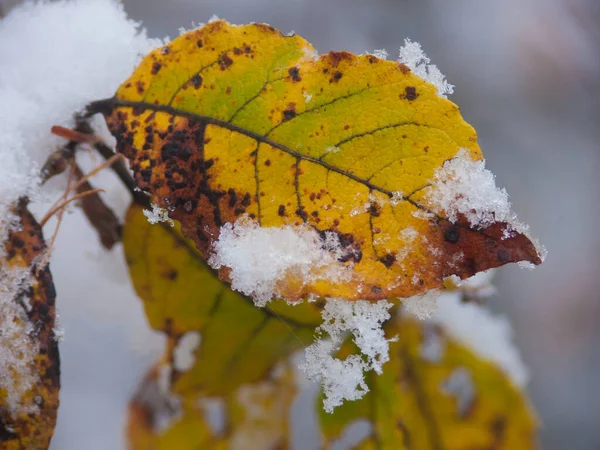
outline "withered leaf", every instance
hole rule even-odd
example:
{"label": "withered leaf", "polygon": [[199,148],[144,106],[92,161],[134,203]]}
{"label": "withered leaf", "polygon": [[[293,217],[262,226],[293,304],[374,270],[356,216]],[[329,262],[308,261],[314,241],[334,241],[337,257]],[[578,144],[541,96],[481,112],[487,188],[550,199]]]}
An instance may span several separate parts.
{"label": "withered leaf", "polygon": [[19,227],[11,231],[5,244],[4,257],[0,263],[0,281],[2,288],[0,292],[0,386],[0,447],[4,450],[41,450],[49,447],[56,422],[59,400],[60,378],[59,352],[54,330],[56,314],[55,307],[55,292],[51,274],[47,265],[40,266],[43,262],[42,256],[46,248],[41,228],[27,208],[25,202],[20,202],[15,212],[19,219]]}

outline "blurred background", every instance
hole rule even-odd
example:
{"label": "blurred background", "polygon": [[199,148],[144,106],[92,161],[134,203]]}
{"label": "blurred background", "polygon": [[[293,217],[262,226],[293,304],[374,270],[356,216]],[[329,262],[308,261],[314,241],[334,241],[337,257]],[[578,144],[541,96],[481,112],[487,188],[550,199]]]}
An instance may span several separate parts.
{"label": "blurred background", "polygon": [[[286,33],[293,30],[308,40],[321,52],[345,49],[359,54],[385,48],[394,60],[406,36],[421,43],[426,53],[456,87],[452,100],[460,105],[463,117],[477,129],[488,167],[496,174],[498,185],[507,187],[517,213],[550,252],[545,264],[532,272],[508,266],[498,271],[496,282],[499,294],[490,301],[493,309],[509,316],[515,330],[515,339],[531,372],[529,392],[542,421],[541,437],[542,449],[600,449],[600,301],[600,233],[595,226],[599,222],[600,164],[600,2],[596,0],[513,0],[491,1],[442,0],[162,0],[124,0],[125,8],[131,18],[142,22],[151,37],[177,36],[180,28],[205,22],[214,14],[233,23],[266,22]],[[132,340],[131,328],[144,328],[144,318],[123,275],[121,254],[100,255],[89,249],[87,257],[98,259],[100,269],[110,260],[114,278],[123,288],[117,299],[104,299],[77,283],[77,273],[56,273],[57,283],[72,286],[62,295],[63,323],[68,333],[62,348],[64,365],[63,408],[52,449],[87,448],[120,449],[121,437],[114,434],[124,421],[124,403],[156,353],[147,348],[160,349],[160,339],[146,331],[143,337],[145,352],[136,351],[123,343]],[[63,226],[81,233],[77,237],[62,229],[55,248],[62,249],[60,238],[85,243],[96,238],[91,230],[75,223],[83,218],[72,215]],[[120,311],[106,323],[77,305],[109,301]],[[53,266],[77,266],[73,254],[56,252]],[[91,434],[98,436],[98,447],[89,447]],[[89,422],[89,413],[98,418],[94,424]],[[90,393],[89,376],[96,381]],[[97,308],[106,314],[106,304]]]}

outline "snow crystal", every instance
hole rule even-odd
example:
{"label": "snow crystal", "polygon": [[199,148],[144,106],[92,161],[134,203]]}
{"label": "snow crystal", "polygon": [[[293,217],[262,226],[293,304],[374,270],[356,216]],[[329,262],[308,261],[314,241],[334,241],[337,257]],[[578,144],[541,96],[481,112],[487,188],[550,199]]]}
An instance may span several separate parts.
{"label": "snow crystal", "polygon": [[[389,340],[385,338],[382,324],[390,318],[389,310],[392,304],[384,300],[375,303],[361,300],[352,302],[341,299],[328,299],[322,312],[323,324],[317,329],[317,333],[327,333],[331,339],[319,339],[306,349],[305,360],[300,366],[310,380],[321,383],[325,394],[324,409],[330,413],[345,400],[358,400],[369,390],[364,379],[364,371],[373,370],[378,374],[382,374],[382,365],[389,360]],[[342,344],[347,333],[353,334],[353,341],[361,351],[361,355],[350,355],[344,361],[331,356]]]}
{"label": "snow crystal", "polygon": [[485,168],[485,160],[473,161],[467,149],[460,149],[455,157],[445,162],[441,168],[436,169],[431,189],[427,190],[426,199],[429,207],[436,213],[444,212],[451,222],[456,222],[459,214],[463,214],[472,226],[484,228],[496,222],[508,222],[517,224],[516,217],[512,211],[506,190],[497,188],[494,174]]}
{"label": "snow crystal", "polygon": [[435,86],[440,97],[446,98],[447,94],[452,94],[454,91],[454,86],[448,83],[444,76],[440,71],[436,65],[430,64],[430,60],[423,51],[420,44],[409,39],[405,39],[405,44],[400,49],[399,61],[409,67],[414,74]]}
{"label": "snow crystal", "polygon": [[233,224],[228,223],[221,227],[219,238],[213,245],[213,254],[207,262],[216,269],[227,266],[230,270],[231,285],[233,289],[253,297],[257,306],[263,306],[278,294],[278,283],[292,275],[305,283],[319,279],[325,279],[337,282],[348,280],[351,273],[344,265],[336,260],[344,253],[334,233],[326,233],[324,242],[315,230],[307,226],[262,227],[245,215]]}
{"label": "snow crystal", "polygon": [[32,364],[39,349],[38,344],[29,337],[34,330],[32,325],[29,321],[25,310],[14,300],[16,294],[31,285],[30,269],[10,267],[4,263],[0,268],[0,390],[6,390],[5,399],[8,411],[13,417],[18,413],[33,413],[38,411],[36,404],[23,404],[22,396],[40,381],[37,374],[33,369]]}
{"label": "snow crystal", "polygon": [[344,400],[357,400],[363,397],[369,390],[364,378],[365,364],[361,357],[357,355],[351,355],[344,360],[337,359],[330,355],[337,349],[332,342],[319,340],[307,348],[305,354],[305,361],[300,367],[306,374],[308,379],[321,384],[325,395],[323,406],[326,412],[332,413],[335,407],[340,406]]}
{"label": "snow crystal", "polygon": [[384,49],[378,49],[373,51],[372,55],[380,59],[385,60],[389,57],[388,52]]}
{"label": "snow crystal", "polygon": [[437,309],[438,299],[440,295],[440,290],[431,290],[422,295],[413,296],[402,300],[403,305],[406,310],[421,320],[430,318]]}
{"label": "snow crystal", "polygon": [[176,370],[180,372],[185,372],[192,368],[195,361],[195,357],[194,353],[200,344],[201,340],[200,332],[190,331],[180,338],[174,350],[174,356],[173,365]]}
{"label": "snow crystal", "polygon": [[528,372],[522,361],[518,351],[512,342],[512,329],[506,317],[493,315],[488,309],[473,303],[463,303],[459,293],[444,293],[439,297],[437,310],[430,319],[439,325],[455,339],[469,348],[482,358],[492,361],[502,369],[518,387],[524,387],[528,379]]}
{"label": "snow crystal", "polygon": [[143,209],[143,213],[147,219],[150,224],[154,224],[162,222],[167,222],[171,227],[175,226],[173,220],[169,218],[168,211],[164,209],[153,203],[152,204],[152,210]]}

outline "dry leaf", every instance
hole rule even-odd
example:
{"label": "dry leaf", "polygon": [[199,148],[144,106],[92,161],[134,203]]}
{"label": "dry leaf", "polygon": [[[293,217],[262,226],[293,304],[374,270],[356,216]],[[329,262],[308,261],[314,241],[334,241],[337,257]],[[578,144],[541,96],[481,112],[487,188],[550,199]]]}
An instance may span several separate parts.
{"label": "dry leaf", "polygon": [[56,422],[59,400],[60,378],[59,356],[55,333],[55,292],[51,274],[47,266],[39,267],[41,257],[46,248],[41,228],[27,208],[25,203],[20,203],[15,212],[19,219],[19,227],[10,233],[5,245],[5,256],[0,263],[0,370],[0,447],[4,450],[41,450],[49,447]]}

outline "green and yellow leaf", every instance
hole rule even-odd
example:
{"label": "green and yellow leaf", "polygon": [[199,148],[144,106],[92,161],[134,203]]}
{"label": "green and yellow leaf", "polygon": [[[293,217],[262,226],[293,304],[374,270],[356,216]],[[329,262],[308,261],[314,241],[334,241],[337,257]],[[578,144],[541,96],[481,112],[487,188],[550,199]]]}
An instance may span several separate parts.
{"label": "green and yellow leaf", "polygon": [[[386,364],[382,375],[369,374],[369,393],[358,402],[348,402],[337,408],[333,414],[320,413],[323,438],[327,448],[340,437],[347,426],[358,420],[366,420],[372,424],[371,433],[358,448],[388,449],[453,450],[478,449],[536,449],[537,420],[523,392],[514,386],[505,373],[491,362],[482,359],[444,333],[437,325],[403,316],[394,323],[389,323],[386,331],[391,336],[397,336],[397,341],[390,343],[390,362]],[[439,352],[427,351],[433,347],[438,348]]]}
{"label": "green and yellow leaf", "polygon": [[[233,26],[221,20],[184,35],[150,53],[111,99],[90,104],[90,112],[103,111],[110,129],[117,139],[117,149],[129,159],[139,188],[150,193],[153,201],[181,223],[183,232],[205,256],[210,257],[222,226],[247,216],[263,227],[302,226],[337,237],[345,253],[336,256],[340,264],[352,270],[351,280],[316,278],[299,283],[283,280],[280,296],[293,301],[310,295],[372,300],[415,295],[443,286],[443,278],[455,274],[462,278],[513,261],[541,262],[540,256],[526,235],[508,232],[508,223],[496,222],[486,228],[475,228],[461,215],[455,224],[442,214],[431,214],[424,200],[435,171],[464,148],[474,161],[482,158],[474,129],[463,120],[456,104],[438,96],[435,87],[413,74],[407,66],[368,55],[357,56],[346,52],[331,52],[317,58],[314,48],[299,36],[284,36],[272,27],[260,24]],[[223,267],[219,276],[228,281],[230,268]]]}
{"label": "green and yellow leaf", "polygon": [[123,245],[133,284],[144,305],[151,327],[166,334],[170,343],[169,361],[173,360],[172,354],[183,336],[189,332],[201,332],[201,341],[194,353],[196,364],[189,370],[178,374],[172,391],[181,395],[201,389],[207,395],[225,395],[241,384],[263,379],[278,361],[312,342],[314,329],[321,323],[320,311],[314,303],[305,303],[294,306],[281,302],[273,302],[265,308],[256,308],[251,300],[231,290],[206,263],[192,242],[182,237],[178,224],[174,229],[165,224],[151,225],[143,214],[140,206],[132,205],[127,214],[123,232]]}

